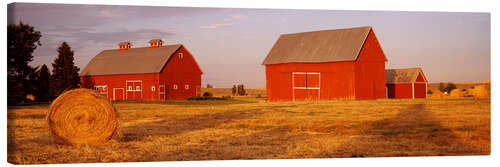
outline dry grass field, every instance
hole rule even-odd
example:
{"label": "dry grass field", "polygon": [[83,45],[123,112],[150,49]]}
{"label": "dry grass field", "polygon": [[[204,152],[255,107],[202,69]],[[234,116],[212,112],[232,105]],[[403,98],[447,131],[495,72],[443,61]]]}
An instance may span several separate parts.
{"label": "dry grass field", "polygon": [[8,162],[18,164],[63,163],[142,161],[216,160],[245,159],[359,157],[402,156],[482,155],[490,155],[490,99],[460,98],[404,100],[385,99],[381,100],[346,101],[313,101],[267,103],[255,97],[237,97],[231,100],[189,101],[185,100],[161,102],[118,102],[114,104],[119,111],[120,121],[119,134],[106,144],[87,146],[72,146],[55,144],[50,137],[44,117],[49,105],[41,105],[8,107]]}

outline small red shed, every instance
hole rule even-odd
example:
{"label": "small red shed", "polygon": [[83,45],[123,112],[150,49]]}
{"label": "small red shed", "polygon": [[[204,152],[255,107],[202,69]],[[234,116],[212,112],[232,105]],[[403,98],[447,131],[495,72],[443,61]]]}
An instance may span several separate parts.
{"label": "small red shed", "polygon": [[386,70],[386,74],[387,96],[389,98],[407,98],[411,99],[420,98],[427,98],[427,80],[421,68],[408,68],[406,69],[390,69]]}
{"label": "small red shed", "polygon": [[370,99],[385,98],[385,63],[387,60],[383,51],[376,37],[372,27],[357,27],[355,28],[328,30],[287,34],[282,34],[274,45],[263,62],[266,68],[266,80],[267,96],[269,101],[282,101],[332,99]]}
{"label": "small red shed", "polygon": [[96,55],[80,73],[81,81],[81,87],[94,89],[111,100],[154,100],[181,99],[193,96],[199,96],[201,91],[201,79],[202,71],[192,55],[182,44],[168,45],[163,46],[163,41],[160,39],[154,39],[149,42],[149,47],[132,48],[130,42],[123,42],[119,43],[119,49],[105,50]]}

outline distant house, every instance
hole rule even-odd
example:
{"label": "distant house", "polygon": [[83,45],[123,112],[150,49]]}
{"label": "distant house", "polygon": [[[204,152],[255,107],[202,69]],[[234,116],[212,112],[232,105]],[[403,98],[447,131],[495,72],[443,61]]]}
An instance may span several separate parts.
{"label": "distant house", "polygon": [[421,98],[427,98],[427,80],[421,68],[407,68],[405,69],[390,69],[386,70],[386,74],[387,96],[389,98],[406,98],[410,99]]}
{"label": "distant house", "polygon": [[153,100],[180,99],[195,96],[199,96],[201,91],[201,79],[202,71],[195,60],[193,56],[182,44],[168,45],[163,46],[163,42],[160,38],[149,41],[149,47],[132,48],[130,42],[120,42],[117,49],[105,50],[96,55],[80,73],[82,87],[94,89],[111,100]]}
{"label": "distant house", "polygon": [[329,30],[286,34],[282,34],[274,45],[263,62],[266,68],[266,80],[267,96],[269,101],[315,100],[322,99],[369,99],[386,98],[385,87],[385,63],[387,60],[383,51],[376,37],[372,27],[358,27],[354,28]]}

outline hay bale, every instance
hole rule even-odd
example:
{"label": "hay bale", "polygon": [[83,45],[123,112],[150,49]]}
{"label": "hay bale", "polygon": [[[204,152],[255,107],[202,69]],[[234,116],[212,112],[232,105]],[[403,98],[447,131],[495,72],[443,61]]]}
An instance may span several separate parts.
{"label": "hay bale", "polygon": [[444,95],[440,90],[436,90],[432,93],[431,97],[434,98],[440,98],[444,97]]}
{"label": "hay bale", "polygon": [[465,97],[465,92],[460,89],[455,89],[451,90],[451,91],[449,96],[452,97],[457,98],[461,97]]}
{"label": "hay bale", "polygon": [[100,95],[96,92],[90,89],[75,89],[65,92],[52,102],[46,117],[48,122],[51,134],[57,143],[66,144],[94,144],[106,142],[114,135],[118,126],[118,114],[114,107],[108,99]]}
{"label": "hay bale", "polygon": [[473,96],[474,97],[489,97],[489,94],[487,89],[486,86],[482,85],[478,85],[480,86],[476,86],[472,89],[470,89],[469,94]]}

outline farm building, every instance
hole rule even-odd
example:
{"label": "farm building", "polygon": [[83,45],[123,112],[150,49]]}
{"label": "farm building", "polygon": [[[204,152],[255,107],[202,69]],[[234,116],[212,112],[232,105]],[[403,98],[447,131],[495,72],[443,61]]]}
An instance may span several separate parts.
{"label": "farm building", "polygon": [[163,46],[163,41],[160,39],[154,39],[148,42],[150,47],[132,48],[130,42],[121,42],[118,49],[105,50],[96,55],[80,73],[82,87],[94,89],[111,100],[153,100],[180,99],[195,96],[199,96],[201,91],[201,79],[202,71],[195,60],[193,56],[182,44],[168,45]]}
{"label": "farm building", "polygon": [[287,34],[282,34],[274,45],[263,62],[266,69],[266,84],[268,101],[284,101],[326,99],[368,99],[385,98],[385,63],[387,60],[383,51],[376,37],[372,27],[357,27],[355,28],[328,30]]}
{"label": "farm building", "polygon": [[387,96],[389,98],[408,98],[412,99],[419,98],[427,98],[427,80],[421,68],[408,68],[406,69],[390,69],[386,70],[386,74]]}

